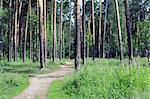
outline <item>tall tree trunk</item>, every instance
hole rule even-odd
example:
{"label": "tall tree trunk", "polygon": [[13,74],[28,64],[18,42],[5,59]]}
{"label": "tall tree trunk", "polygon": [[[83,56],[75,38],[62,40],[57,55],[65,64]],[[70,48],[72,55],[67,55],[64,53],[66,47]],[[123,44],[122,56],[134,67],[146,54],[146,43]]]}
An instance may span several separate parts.
{"label": "tall tree trunk", "polygon": [[60,49],[59,53],[60,51],[59,56],[60,61],[62,58],[62,37],[63,39],[62,35],[63,37],[62,32],[63,32],[62,27],[63,15],[62,16],[63,10],[63,0],[61,0],[60,9],[60,43],[59,47],[60,45],[59,51]]}
{"label": "tall tree trunk", "polygon": [[27,17],[26,20],[26,24],[24,37],[24,41],[23,54],[23,62],[27,61],[26,60],[26,52],[27,40],[28,26],[29,21],[28,23],[29,19],[29,14],[30,6],[30,2],[28,5]]}
{"label": "tall tree trunk", "polygon": [[[72,7],[71,7],[70,8],[70,19],[69,17],[70,23],[70,27],[69,40],[69,57],[71,60],[71,38],[72,30],[72,26],[71,15],[72,9],[71,11]],[[70,6],[71,6],[71,1],[71,0],[70,1]]]}
{"label": "tall tree trunk", "polygon": [[[51,11],[51,34],[53,34],[53,2],[52,0]],[[50,59],[52,59],[52,45],[54,44],[50,44]],[[54,38],[52,37],[54,36],[50,37],[50,38]],[[52,41],[53,43],[53,40]]]}
{"label": "tall tree trunk", "polygon": [[22,41],[23,35],[23,19],[24,15],[23,17],[23,11],[24,11],[22,7],[23,3],[22,5],[23,2],[20,0],[19,3],[20,1],[19,14],[19,18],[18,25],[19,29],[18,32],[20,36],[19,39],[20,53],[20,60],[22,58],[23,54],[22,55],[23,49],[22,45],[23,39]]}
{"label": "tall tree trunk", "polygon": [[40,67],[41,69],[45,67],[44,60],[44,34],[43,27],[44,29],[43,22],[43,0],[38,0],[39,8],[39,34],[40,48]]}
{"label": "tall tree trunk", "polygon": [[32,53],[33,55],[32,50],[32,26],[31,25],[32,25],[31,21],[32,23],[31,19],[32,21],[31,16],[31,10],[32,12],[31,4],[32,4],[31,0],[29,0],[29,15],[30,17],[29,21],[30,19],[29,25],[30,23],[30,28],[29,31],[30,29],[29,34],[30,39],[29,42],[29,47],[30,51],[29,52],[29,57],[31,61],[32,58]]}
{"label": "tall tree trunk", "polygon": [[95,27],[94,14],[94,0],[92,0],[92,28],[93,40],[93,60],[95,60]]}
{"label": "tall tree trunk", "polygon": [[107,13],[108,7],[108,0],[106,0],[105,15],[104,24],[104,32],[102,40],[103,38],[103,51],[102,58],[105,58],[105,45],[106,47],[105,43],[106,45],[105,39],[106,33],[107,29],[106,31],[107,27],[107,15],[108,11]]}
{"label": "tall tree trunk", "polygon": [[[39,33],[39,23],[38,25],[39,21],[38,19],[37,22],[37,32],[36,30],[37,34],[37,43],[36,41],[37,45],[36,47],[38,51],[37,52],[37,59],[39,63],[40,61],[40,49],[39,36],[38,37]],[[39,16],[39,7],[38,0],[37,1],[37,16]]]}
{"label": "tall tree trunk", "polygon": [[125,9],[126,21],[126,25],[128,36],[128,51],[129,63],[130,65],[133,61],[133,53],[132,40],[131,26],[131,21],[130,16],[129,7],[128,0],[123,1],[125,2]]}
{"label": "tall tree trunk", "polygon": [[81,44],[80,37],[80,24],[81,26],[80,21],[80,0],[75,0],[74,2],[75,6],[74,4],[75,7],[74,8],[75,12],[74,10],[75,14],[75,69],[78,71],[80,68],[80,60],[81,54],[80,56],[81,52],[80,54],[81,47],[80,49],[81,46],[79,45]]}
{"label": "tall tree trunk", "polygon": [[11,9],[12,11],[12,0],[10,0],[9,3],[9,10],[10,8],[9,13],[9,22],[8,27],[9,31],[8,29],[9,35],[9,48],[8,57],[8,61],[11,62],[12,60],[12,54],[13,50],[12,52],[13,48],[13,36],[12,25],[11,27],[12,23],[12,14],[13,16]]}
{"label": "tall tree trunk", "polygon": [[18,28],[17,30],[18,25],[17,27],[18,22],[17,24],[18,18],[18,0],[16,0],[15,5],[16,3],[15,8],[15,21],[14,26],[15,26],[14,30],[15,28],[14,33],[14,61],[18,60],[17,59],[17,34]]}
{"label": "tall tree trunk", "polygon": [[85,2],[86,1],[82,0],[82,39],[81,37],[82,41],[82,54],[81,55],[82,59],[82,63],[85,64]]}
{"label": "tall tree trunk", "polygon": [[47,0],[44,0],[44,61],[46,64],[47,56],[47,26],[46,28],[47,22],[47,5],[46,7],[47,3],[46,4]]}
{"label": "tall tree trunk", "polygon": [[98,56],[100,59],[101,55],[101,39],[102,29],[102,25],[101,27],[102,23],[102,0],[99,0],[99,14],[100,12],[99,21],[99,31],[98,44],[98,52],[99,54]]}
{"label": "tall tree trunk", "polygon": [[118,35],[119,39],[120,53],[120,60],[123,65],[123,51],[122,38],[121,32],[120,19],[119,9],[118,4],[118,0],[115,0],[116,10],[117,15],[118,29]]}
{"label": "tall tree trunk", "polygon": [[54,0],[54,8],[53,21],[53,54],[52,52],[53,56],[52,54],[53,58],[53,62],[55,62],[56,55],[57,51],[56,46],[57,42],[56,37],[56,0]]}

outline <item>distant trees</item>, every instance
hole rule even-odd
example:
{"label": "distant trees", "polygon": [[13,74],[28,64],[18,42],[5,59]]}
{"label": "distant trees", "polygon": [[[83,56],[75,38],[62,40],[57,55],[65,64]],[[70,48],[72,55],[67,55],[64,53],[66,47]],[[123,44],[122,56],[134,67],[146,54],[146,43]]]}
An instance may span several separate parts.
{"label": "distant trees", "polygon": [[[8,58],[10,63],[14,59],[15,62],[19,56],[25,63],[28,57],[30,61],[36,62],[37,61],[41,63],[41,68],[45,67],[47,59],[49,59],[53,62],[56,62],[57,57],[61,59],[66,58],[75,58],[75,68],[78,70],[80,67],[80,57],[84,65],[86,58],[91,57],[94,59],[98,57],[99,58],[109,58],[120,57],[121,62],[123,62],[124,57],[128,56],[131,64],[134,56],[146,56],[149,58],[149,33],[150,16],[149,18],[148,2],[140,0],[120,0],[98,0],[82,0],[82,7],[81,5],[81,1],[77,0],[72,1],[72,0],[67,1],[47,0],[0,0],[0,59]],[[129,7],[130,4],[134,5],[129,8]],[[72,10],[74,7],[74,11]],[[128,36],[128,40],[126,39]]]}

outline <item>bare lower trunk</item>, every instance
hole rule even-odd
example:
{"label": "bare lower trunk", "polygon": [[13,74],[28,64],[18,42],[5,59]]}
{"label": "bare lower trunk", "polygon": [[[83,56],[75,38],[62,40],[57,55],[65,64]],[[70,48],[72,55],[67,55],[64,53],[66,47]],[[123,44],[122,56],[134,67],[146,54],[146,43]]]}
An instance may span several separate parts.
{"label": "bare lower trunk", "polygon": [[80,53],[81,55],[80,50],[81,50],[80,45],[81,41],[80,43],[80,24],[81,26],[80,21],[80,1],[79,0],[75,0],[74,2],[75,6],[74,4],[75,8],[74,6],[75,10],[74,8],[75,12],[75,69],[78,71],[80,68],[80,58],[81,56]]}
{"label": "bare lower trunk", "polygon": [[62,33],[63,31],[62,30],[62,26],[63,14],[62,16],[63,12],[63,0],[61,0],[60,13],[60,43],[59,47],[60,45],[59,50],[60,50],[59,53],[59,58],[61,61],[62,57],[62,49],[63,51],[62,46],[62,35],[63,37]]}
{"label": "bare lower trunk", "polygon": [[120,20],[119,9],[118,4],[118,0],[115,0],[116,8],[117,15],[118,29],[118,35],[119,39],[120,53],[120,60],[123,65],[123,52],[122,39],[121,31]]}
{"label": "bare lower trunk", "polygon": [[81,37],[82,41],[82,55],[81,53],[82,59],[82,63],[85,64],[85,2],[86,1],[82,0],[82,39]]}
{"label": "bare lower trunk", "polygon": [[56,46],[57,42],[56,37],[56,0],[54,0],[54,9],[53,22],[53,54],[52,52],[53,56],[52,54],[53,58],[53,62],[55,62],[56,54],[57,51]]}
{"label": "bare lower trunk", "polygon": [[[12,11],[9,11],[9,22],[8,27],[9,31],[8,29],[9,35],[8,39],[9,37],[9,48],[8,57],[8,61],[11,62],[12,61],[12,57],[13,43],[13,37],[12,39],[13,35],[12,26],[11,27],[12,23],[12,14],[13,16]],[[9,8],[12,9],[12,0],[10,0],[9,3]]]}
{"label": "bare lower trunk", "polygon": [[107,29],[106,31],[107,27],[107,15],[108,11],[107,13],[108,9],[108,0],[106,0],[105,15],[104,26],[104,32],[102,40],[103,38],[103,51],[102,58],[105,58],[105,45],[106,47],[105,43],[106,44],[105,38],[106,34]]}
{"label": "bare lower trunk", "polygon": [[47,56],[47,26],[46,28],[47,22],[47,17],[46,19],[47,15],[47,11],[46,7],[48,6],[46,6],[47,2],[46,4],[47,0],[44,0],[44,61],[46,64]]}
{"label": "bare lower trunk", "polygon": [[100,58],[101,56],[101,37],[102,31],[101,33],[102,28],[101,24],[102,26],[102,0],[99,0],[99,14],[100,12],[99,21],[99,32],[98,45],[98,53],[99,53],[98,57]]}
{"label": "bare lower trunk", "polygon": [[40,48],[40,67],[41,69],[45,67],[44,60],[44,34],[43,27],[44,29],[43,22],[43,0],[38,0],[39,8],[39,34]]}
{"label": "bare lower trunk", "polygon": [[32,57],[32,53],[33,55],[32,50],[32,28],[31,24],[32,26],[31,19],[31,9],[32,11],[31,4],[31,0],[29,0],[29,6],[30,4],[29,8],[30,20],[30,34],[29,32],[30,37],[29,46],[30,50],[29,53],[30,51],[29,56],[31,57],[29,57],[31,61]]}
{"label": "bare lower trunk", "polygon": [[14,61],[18,60],[17,59],[17,34],[18,28],[17,30],[18,25],[17,27],[18,22],[17,24],[18,18],[18,0],[16,0],[15,5],[16,3],[15,8],[15,21],[14,26],[15,26],[14,30],[15,28],[14,33]]}
{"label": "bare lower trunk", "polygon": [[94,0],[92,0],[92,28],[93,40],[93,60],[95,60],[95,27],[94,14]]}
{"label": "bare lower trunk", "polygon": [[27,41],[27,35],[28,29],[28,25],[29,21],[28,23],[29,19],[29,11],[30,5],[28,5],[28,9],[27,13],[26,24],[24,37],[24,41],[23,54],[23,62],[27,61],[26,60],[26,47],[27,43],[26,45]]}
{"label": "bare lower trunk", "polygon": [[123,1],[125,2],[125,9],[126,21],[126,25],[128,36],[128,52],[129,60],[129,64],[133,63],[133,53],[132,40],[131,26],[130,14],[129,11],[129,7],[128,0]]}

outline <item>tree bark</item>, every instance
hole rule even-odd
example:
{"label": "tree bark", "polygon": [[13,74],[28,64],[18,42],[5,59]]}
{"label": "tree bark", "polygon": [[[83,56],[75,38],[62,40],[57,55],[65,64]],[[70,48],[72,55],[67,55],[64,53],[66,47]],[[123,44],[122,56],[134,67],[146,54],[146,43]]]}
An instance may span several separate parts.
{"label": "tree bark", "polygon": [[60,49],[59,54],[59,58],[61,61],[62,57],[62,37],[63,39],[62,35],[63,37],[62,33],[63,35],[62,31],[63,33],[62,27],[63,15],[62,16],[63,10],[63,0],[61,0],[60,9],[60,43],[59,47],[60,45],[59,51]]}
{"label": "tree bark", "polygon": [[80,53],[81,55],[80,50],[81,50],[80,46],[81,48],[80,43],[81,45],[80,36],[80,24],[81,26],[80,21],[80,0],[75,0],[74,2],[75,6],[74,4],[75,8],[74,6],[75,16],[75,69],[78,71],[80,68],[80,58],[81,56]]}
{"label": "tree bark", "polygon": [[12,39],[13,35],[12,26],[11,27],[12,23],[12,16],[13,18],[12,9],[12,0],[10,0],[9,3],[9,10],[10,8],[9,13],[9,22],[8,26],[9,38],[8,36],[9,40],[9,48],[8,57],[8,61],[11,62],[12,60],[12,54],[13,50],[12,52],[13,48],[13,37]]}
{"label": "tree bark", "polygon": [[43,22],[43,0],[38,0],[39,8],[39,34],[40,48],[40,69],[44,68],[45,67],[44,60],[44,34],[43,27],[44,29]]}
{"label": "tree bark", "polygon": [[93,40],[93,60],[95,60],[95,27],[94,14],[94,0],[92,0],[92,28]]}
{"label": "tree bark", "polygon": [[99,54],[98,56],[100,59],[101,55],[101,39],[102,29],[102,25],[101,27],[102,23],[102,0],[99,0],[99,14],[100,12],[99,21],[99,32],[98,45],[98,52]]}
{"label": "tree bark", "polygon": [[17,30],[18,25],[17,27],[18,22],[17,24],[18,18],[18,0],[16,0],[15,5],[16,3],[15,8],[15,21],[14,26],[15,26],[14,30],[15,28],[14,33],[14,61],[18,60],[17,59],[17,34],[18,28]]}
{"label": "tree bark", "polygon": [[[72,26],[71,15],[72,9],[71,11],[72,7],[71,7],[70,8],[70,19],[69,17],[70,23],[70,28],[69,41],[69,57],[71,60],[71,40],[72,42],[71,38],[72,30]],[[70,1],[70,6],[71,6],[71,1],[71,0]]]}
{"label": "tree bark", "polygon": [[125,2],[125,9],[126,21],[126,25],[128,37],[128,54],[129,60],[129,64],[133,63],[133,53],[132,40],[131,26],[131,21],[130,17],[129,8],[128,0],[123,1]]}
{"label": "tree bark", "polygon": [[47,5],[46,7],[47,3],[46,4],[47,0],[44,0],[44,61],[46,64],[47,56],[47,26],[46,28],[47,22],[47,7],[46,9]]}
{"label": "tree bark", "polygon": [[[51,13],[51,34],[53,34],[53,2],[52,0]],[[50,58],[51,60],[53,56],[52,55],[52,49],[53,51],[52,46],[54,44],[50,44]],[[54,36],[50,37],[50,38],[54,38],[52,37]],[[52,41],[53,43],[53,40]]]}
{"label": "tree bark", "polygon": [[31,0],[29,0],[29,14],[30,18],[29,21],[30,19],[29,25],[30,23],[30,28],[29,31],[30,29],[29,34],[29,39],[30,37],[29,42],[29,47],[30,51],[29,52],[29,57],[31,61],[32,58],[32,53],[33,55],[32,50],[32,26],[31,25],[32,25],[31,21],[32,23],[31,19],[32,21],[31,16],[31,10],[32,12],[31,3],[32,3]]}
{"label": "tree bark", "polygon": [[105,45],[106,47],[105,43],[106,45],[105,39],[106,33],[107,29],[106,31],[107,27],[107,15],[108,11],[107,13],[108,9],[108,0],[106,0],[106,4],[105,13],[104,25],[104,29],[103,40],[103,51],[102,58],[105,58]]}
{"label": "tree bark", "polygon": [[29,14],[30,6],[30,2],[28,5],[27,17],[26,20],[26,24],[24,37],[24,41],[23,54],[23,62],[27,61],[26,60],[26,52],[27,38],[28,29],[28,25],[29,21],[28,23],[29,19]]}
{"label": "tree bark", "polygon": [[115,0],[116,10],[117,16],[118,30],[119,43],[120,49],[120,61],[123,65],[123,58],[124,60],[123,55],[123,51],[122,38],[121,32],[120,19],[119,9],[118,4],[118,0]]}
{"label": "tree bark", "polygon": [[52,54],[53,58],[53,62],[55,62],[56,55],[57,51],[56,46],[57,42],[56,37],[56,0],[54,0],[54,8],[53,21],[53,54],[52,52],[53,56]]}
{"label": "tree bark", "polygon": [[82,59],[82,63],[85,64],[85,2],[86,1],[82,0],[82,39],[81,37],[82,41],[82,55],[81,53]]}

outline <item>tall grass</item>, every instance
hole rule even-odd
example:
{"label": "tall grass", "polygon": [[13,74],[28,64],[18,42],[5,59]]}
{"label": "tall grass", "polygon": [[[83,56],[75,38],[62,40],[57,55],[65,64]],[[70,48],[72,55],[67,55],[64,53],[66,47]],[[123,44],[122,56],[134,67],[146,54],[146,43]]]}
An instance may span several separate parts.
{"label": "tall grass", "polygon": [[[66,96],[65,97],[60,99],[70,99],[68,98],[75,99],[115,99],[132,98],[136,97],[138,94],[138,97],[142,97],[143,93],[149,93],[148,92],[150,83],[149,68],[149,67],[144,66],[146,67],[140,66],[142,67],[131,66],[127,66],[123,67],[119,65],[119,60],[113,59],[108,59],[110,60],[104,59],[100,59],[102,60],[98,60],[94,61],[88,60],[88,62],[86,65],[82,66],[83,68],[78,72],[74,74],[68,78],[64,80],[64,84],[60,84],[63,86],[59,86],[60,88],[57,92],[59,91],[62,92],[62,96]],[[53,96],[51,97],[48,98],[56,99],[59,97],[57,96]],[[144,97],[150,98],[148,95]]]}

